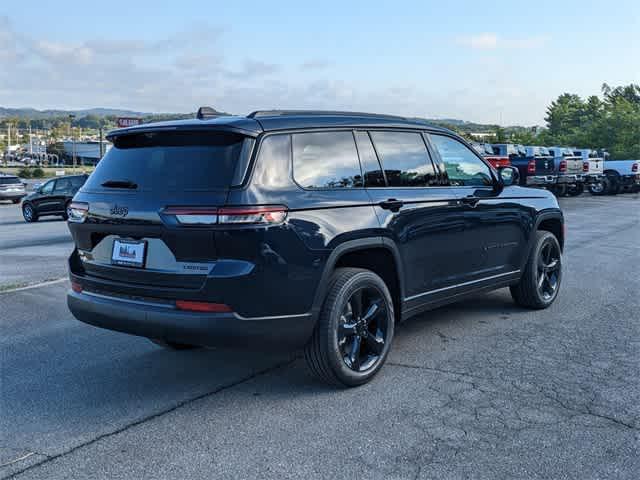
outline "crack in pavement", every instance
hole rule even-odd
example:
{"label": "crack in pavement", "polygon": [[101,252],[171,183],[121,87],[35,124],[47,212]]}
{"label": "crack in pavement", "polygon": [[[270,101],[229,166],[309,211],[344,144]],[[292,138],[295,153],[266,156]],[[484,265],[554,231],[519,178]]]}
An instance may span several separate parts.
{"label": "crack in pavement", "polygon": [[[552,401],[568,412],[600,418],[606,420],[622,427],[636,431],[640,431],[640,427],[624,421],[611,415],[596,412],[588,406],[582,409],[576,406],[572,406],[561,400],[554,389],[555,395],[549,393],[543,388],[529,382],[523,382],[533,387],[534,390],[525,390],[516,385],[516,381],[512,380],[513,381],[503,382],[509,385],[514,389],[526,395],[533,395],[538,394]],[[495,385],[494,382],[503,381],[496,377],[490,377],[475,375],[464,372],[450,370],[402,363],[394,362],[389,362],[387,365],[403,368],[425,370],[450,375],[454,375],[483,380]],[[484,391],[472,382],[472,387],[481,391]],[[450,396],[450,403],[454,401]],[[524,420],[523,423],[529,423]]]}
{"label": "crack in pavement", "polygon": [[151,414],[125,425],[113,431],[99,435],[92,439],[75,446],[63,452],[53,455],[46,455],[45,459],[13,473],[5,477],[1,477],[0,480],[7,480],[16,478],[20,475],[57,459],[62,458],[66,456],[102,440],[122,433],[130,429],[175,411],[190,404],[233,388],[254,379],[290,365],[300,358],[300,356],[294,356],[293,358],[279,363],[271,367],[256,371],[249,375],[231,383],[219,387],[213,390],[179,402],[167,408],[155,413]]}

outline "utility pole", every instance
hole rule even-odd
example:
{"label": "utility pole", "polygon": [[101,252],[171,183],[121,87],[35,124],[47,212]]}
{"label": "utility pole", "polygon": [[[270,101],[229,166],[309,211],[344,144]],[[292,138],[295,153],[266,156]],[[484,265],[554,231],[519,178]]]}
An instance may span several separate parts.
{"label": "utility pole", "polygon": [[72,154],[73,170],[75,173],[76,167],[76,154],[75,141],[75,137],[72,126],[72,122],[75,117],[75,115],[70,113],[69,118],[69,124],[71,132],[72,142]]}

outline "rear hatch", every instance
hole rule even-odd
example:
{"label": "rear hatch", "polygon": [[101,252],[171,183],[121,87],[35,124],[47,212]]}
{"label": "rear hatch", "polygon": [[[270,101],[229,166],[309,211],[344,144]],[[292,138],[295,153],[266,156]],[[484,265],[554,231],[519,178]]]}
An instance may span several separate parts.
{"label": "rear hatch", "polygon": [[217,258],[215,235],[215,209],[225,204],[230,187],[243,181],[254,139],[230,132],[190,131],[131,133],[112,139],[114,144],[73,200],[81,208],[88,206],[87,218],[81,223],[69,222],[85,274],[107,280],[147,286],[196,289],[201,287]]}
{"label": "rear hatch", "polygon": [[25,192],[25,188],[21,181],[18,177],[10,176],[0,176],[0,194],[20,194]]}

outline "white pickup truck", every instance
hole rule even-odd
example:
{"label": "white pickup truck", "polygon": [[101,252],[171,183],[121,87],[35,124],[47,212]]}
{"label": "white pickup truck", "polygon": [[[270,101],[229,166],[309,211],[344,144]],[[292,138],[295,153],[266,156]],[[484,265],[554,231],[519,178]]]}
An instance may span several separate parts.
{"label": "white pickup truck", "polygon": [[584,185],[585,179],[583,161],[581,157],[574,154],[572,149],[564,147],[549,147],[549,152],[554,158],[556,181],[554,192],[557,196],[562,196],[566,195],[575,196],[580,195],[584,190]]}
{"label": "white pickup truck", "polygon": [[581,157],[583,162],[583,172],[586,186],[593,195],[603,195],[605,190],[606,185],[604,171],[604,159],[596,150],[588,149],[574,149],[573,151],[575,155]]}
{"label": "white pickup truck", "polygon": [[605,183],[605,193],[614,195],[625,191],[640,192],[640,160],[609,160],[607,152],[605,155],[604,167]]}

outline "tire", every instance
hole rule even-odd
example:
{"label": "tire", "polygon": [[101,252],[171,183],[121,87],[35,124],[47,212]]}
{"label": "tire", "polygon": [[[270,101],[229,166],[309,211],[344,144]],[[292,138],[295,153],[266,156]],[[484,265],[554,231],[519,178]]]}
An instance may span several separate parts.
{"label": "tire", "polygon": [[609,195],[616,195],[619,193],[621,188],[619,175],[617,173],[613,173],[613,174],[606,175],[609,182],[609,187],[607,191],[608,196]]}
{"label": "tire", "polygon": [[510,291],[513,299],[518,305],[532,309],[546,309],[556,300],[560,287],[562,278],[562,255],[560,245],[557,238],[549,231],[537,231],[534,245],[519,283],[511,286]]}
{"label": "tire", "polygon": [[152,343],[168,350],[174,350],[178,351],[183,350],[191,350],[201,348],[197,345],[185,344],[174,342],[159,339],[155,339],[149,338]]}
{"label": "tire", "polygon": [[28,204],[23,204],[22,209],[23,217],[27,223],[30,223],[37,222],[39,217],[36,211],[30,203],[26,203]]}
{"label": "tire", "polygon": [[581,195],[584,191],[584,184],[580,183],[574,186],[569,188],[567,192],[569,196],[574,197]]}
{"label": "tire", "polygon": [[13,199],[12,202],[14,204],[19,204],[21,201],[21,199]]}
{"label": "tire", "polygon": [[384,365],[393,340],[395,315],[392,298],[384,281],[376,274],[368,270],[356,268],[338,268],[332,275],[315,330],[304,352],[306,361],[311,371],[324,382],[341,387],[354,387],[366,383],[372,379]]}
{"label": "tire", "polygon": [[605,178],[599,182],[590,184],[589,186],[589,190],[592,195],[599,196],[606,195],[610,187],[609,179]]}
{"label": "tire", "polygon": [[553,192],[555,196],[559,197],[563,197],[567,194],[568,188],[566,184],[558,184],[553,188]]}

